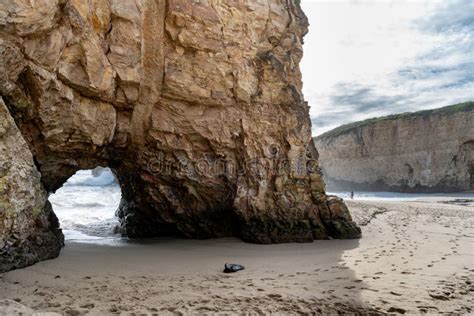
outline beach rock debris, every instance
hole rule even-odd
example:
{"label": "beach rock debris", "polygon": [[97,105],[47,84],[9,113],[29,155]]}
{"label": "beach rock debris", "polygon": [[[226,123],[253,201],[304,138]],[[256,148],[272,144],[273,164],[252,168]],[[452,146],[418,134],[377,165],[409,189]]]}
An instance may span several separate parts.
{"label": "beach rock debris", "polygon": [[[149,1],[92,0],[87,2],[68,0],[34,1],[6,0],[6,5],[0,5],[0,92],[2,115],[0,122],[0,248],[11,264],[0,263],[0,272],[56,256],[62,245],[62,234],[47,199],[47,194],[54,192],[78,170],[109,166],[116,176],[122,191],[122,200],[116,214],[120,218],[120,233],[131,238],[169,235],[199,238],[238,236],[246,241],[258,243],[309,242],[316,239],[360,237],[360,231],[342,200],[326,195],[318,163],[318,153],[312,141],[308,104],[304,101],[299,63],[302,57],[302,41],[309,24],[297,0],[279,1],[213,1],[163,0]],[[19,146],[21,150],[18,159],[11,159]]]}
{"label": "beach rock debris", "polygon": [[233,273],[238,271],[246,269],[245,268],[245,267],[239,264],[226,263],[224,266],[224,268],[223,272],[226,273]]}

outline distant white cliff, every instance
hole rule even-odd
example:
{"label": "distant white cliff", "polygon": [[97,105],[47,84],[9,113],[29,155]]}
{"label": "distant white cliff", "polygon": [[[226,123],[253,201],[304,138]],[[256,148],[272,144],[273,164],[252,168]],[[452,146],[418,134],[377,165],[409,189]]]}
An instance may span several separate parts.
{"label": "distant white cliff", "polygon": [[375,190],[409,192],[456,192],[474,190],[474,102],[467,102],[437,109],[377,118],[345,125],[318,136],[314,140],[320,155],[320,164],[328,190]]}

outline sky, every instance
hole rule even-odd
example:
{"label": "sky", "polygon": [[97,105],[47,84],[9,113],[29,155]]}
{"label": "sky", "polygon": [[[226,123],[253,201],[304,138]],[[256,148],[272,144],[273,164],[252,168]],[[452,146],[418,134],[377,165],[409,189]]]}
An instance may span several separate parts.
{"label": "sky", "polygon": [[302,7],[309,20],[310,25],[308,34],[304,37],[304,53],[301,65],[303,76],[303,92],[309,104],[313,127],[312,132],[314,136],[346,123],[390,114],[415,111],[440,107],[466,101],[474,101],[474,0],[412,1],[396,0],[388,1],[334,0],[302,0]]}

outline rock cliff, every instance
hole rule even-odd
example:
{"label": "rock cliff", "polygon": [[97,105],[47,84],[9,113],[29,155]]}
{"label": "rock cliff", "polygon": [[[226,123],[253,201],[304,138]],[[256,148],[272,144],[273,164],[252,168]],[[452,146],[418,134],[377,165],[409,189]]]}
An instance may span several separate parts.
{"label": "rock cliff", "polygon": [[51,205],[47,200],[47,194],[40,182],[40,175],[34,163],[32,155],[26,143],[14,122],[1,98],[0,99],[0,215],[0,272],[14,268],[27,266],[41,260],[57,257],[63,242],[63,236],[59,228],[58,220],[52,211]]}
{"label": "rock cliff", "polygon": [[342,126],[315,138],[315,143],[320,155],[320,163],[329,190],[379,190],[410,192],[452,192],[474,190],[474,102],[467,102],[438,109],[377,118]]}
{"label": "rock cliff", "polygon": [[[111,168],[119,181],[123,196],[118,212],[123,234],[132,237],[172,235],[200,238],[236,235],[247,241],[263,243],[305,241],[330,237],[353,238],[361,235],[343,202],[337,198],[326,196],[317,161],[317,153],[311,139],[308,107],[302,96],[299,64],[302,54],[302,37],[307,31],[307,20],[297,0],[245,1],[223,1],[153,0],[133,1],[111,0],[59,0],[55,1],[5,0],[0,3],[0,93],[7,109],[3,115],[12,118],[27,145],[23,145],[25,170],[34,175],[21,181],[9,178],[9,182],[30,193],[31,204],[25,205],[27,196],[7,196],[11,203],[1,214],[12,213],[13,204],[20,202],[15,221],[37,230],[31,219],[34,213],[51,220],[49,231],[58,238],[56,225],[45,198],[45,192],[53,192],[78,170],[102,166]],[[2,226],[0,237],[17,230],[20,238],[27,238],[27,232],[20,229],[7,230]],[[12,153],[18,145],[2,139],[2,144]],[[51,245],[55,252],[58,242]],[[9,158],[2,153],[2,161]]]}

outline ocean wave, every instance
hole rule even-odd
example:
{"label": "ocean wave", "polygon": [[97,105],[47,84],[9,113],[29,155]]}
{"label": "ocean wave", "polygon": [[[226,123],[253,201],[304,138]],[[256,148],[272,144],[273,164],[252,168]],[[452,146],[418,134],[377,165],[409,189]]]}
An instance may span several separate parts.
{"label": "ocean wave", "polygon": [[114,175],[109,168],[103,168],[98,171],[94,170],[95,171],[89,170],[83,170],[79,171],[68,180],[64,185],[67,186],[106,186],[117,185],[117,181]]}
{"label": "ocean wave", "polygon": [[121,238],[116,234],[117,230],[118,220],[115,216],[121,197],[121,191],[109,169],[97,171],[95,176],[90,170],[77,172],[74,176],[70,178],[66,184],[49,197],[54,211],[58,218],[62,229],[65,235],[66,240],[74,240],[112,238]]}
{"label": "ocean wave", "polygon": [[108,207],[108,205],[104,203],[96,202],[77,202],[73,204],[72,207],[89,208],[97,208]]}
{"label": "ocean wave", "polygon": [[119,236],[117,226],[118,228],[119,223],[117,218],[112,218],[103,220],[90,223],[86,225],[68,221],[63,222],[63,226],[66,230],[74,232],[79,232],[82,234],[93,237],[106,237]]}

